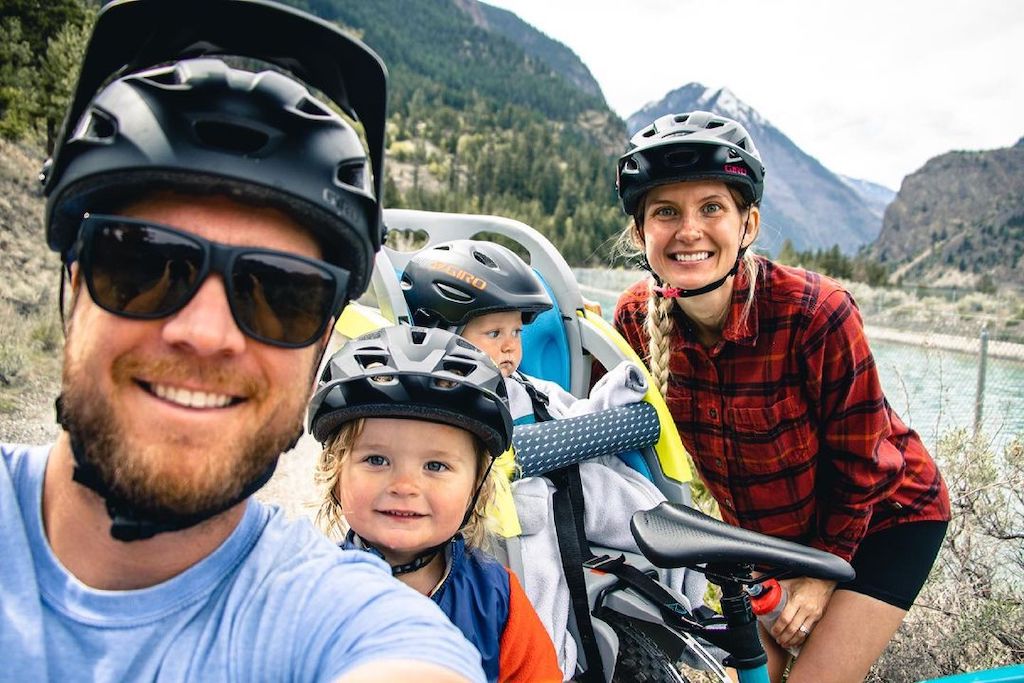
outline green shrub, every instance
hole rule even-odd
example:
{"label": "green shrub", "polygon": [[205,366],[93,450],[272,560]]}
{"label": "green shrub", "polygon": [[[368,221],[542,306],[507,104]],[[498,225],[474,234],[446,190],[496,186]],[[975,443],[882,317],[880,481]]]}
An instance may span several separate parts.
{"label": "green shrub", "polygon": [[1019,439],[1008,445],[1002,455],[996,454],[984,437],[971,438],[965,430],[955,430],[940,440],[936,453],[951,495],[952,520],[933,572],[910,613],[867,680],[875,682],[898,683],[1006,665],[1024,660],[1024,580],[1024,442]]}

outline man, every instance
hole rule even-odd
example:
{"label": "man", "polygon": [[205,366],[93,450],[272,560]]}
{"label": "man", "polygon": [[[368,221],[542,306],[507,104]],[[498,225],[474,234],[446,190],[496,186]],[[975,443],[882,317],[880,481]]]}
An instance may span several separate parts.
{"label": "man", "polygon": [[[310,16],[258,0],[205,1],[135,0],[108,5],[98,19],[64,135],[44,175],[49,245],[62,254],[71,286],[59,417],[64,431],[47,447],[0,446],[0,648],[4,680],[319,680],[482,680],[479,655],[433,604],[392,579],[385,565],[366,553],[340,551],[305,523],[286,523],[279,511],[248,498],[271,476],[279,454],[294,444],[334,318],[349,299],[365,290],[379,240],[384,68],[370,50]],[[182,59],[181,55],[237,49],[246,58],[261,40],[271,56],[290,46],[299,52],[289,64],[309,77],[343,109],[360,102],[374,166],[372,185],[362,146],[353,129],[292,77],[276,71],[245,72],[212,58]],[[338,71],[319,65],[341,54],[359,77],[337,83]],[[376,82],[380,90],[377,100],[353,86]],[[94,95],[96,87],[117,70],[116,78]]]}

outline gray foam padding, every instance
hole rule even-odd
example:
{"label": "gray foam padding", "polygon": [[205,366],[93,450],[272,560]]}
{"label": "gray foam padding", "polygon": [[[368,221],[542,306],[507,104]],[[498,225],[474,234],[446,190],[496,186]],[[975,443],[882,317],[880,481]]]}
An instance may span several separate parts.
{"label": "gray foam padding", "polygon": [[518,426],[514,428],[513,441],[517,461],[524,477],[535,476],[595,457],[616,454],[646,447],[656,442],[660,434],[660,425],[655,408],[649,403],[641,402],[635,404],[571,418]]}

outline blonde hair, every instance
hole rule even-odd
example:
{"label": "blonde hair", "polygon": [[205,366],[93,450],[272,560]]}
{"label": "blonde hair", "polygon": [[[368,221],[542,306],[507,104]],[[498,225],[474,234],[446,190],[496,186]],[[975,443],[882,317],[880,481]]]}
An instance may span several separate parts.
{"label": "blonde hair", "polygon": [[[329,439],[317,462],[314,478],[321,493],[321,502],[316,517],[316,523],[326,535],[338,541],[345,536],[350,528],[346,520],[340,498],[338,494],[342,469],[364,428],[365,419],[361,418],[347,423]],[[491,464],[492,458],[480,438],[473,434],[474,449],[477,460],[477,472],[474,489],[479,488],[479,493],[466,522],[460,529],[468,548],[488,549],[492,540],[492,521],[488,513],[494,501],[498,472]]]}

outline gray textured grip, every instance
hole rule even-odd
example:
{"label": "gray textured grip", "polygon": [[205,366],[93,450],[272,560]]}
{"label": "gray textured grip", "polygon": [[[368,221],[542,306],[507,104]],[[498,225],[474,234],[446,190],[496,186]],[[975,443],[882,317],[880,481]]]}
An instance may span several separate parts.
{"label": "gray textured grip", "polygon": [[646,447],[656,442],[660,434],[660,425],[655,407],[645,402],[570,418],[514,427],[513,441],[517,461],[524,477],[539,475],[568,465],[599,456],[616,454]]}

